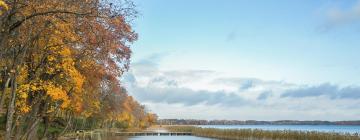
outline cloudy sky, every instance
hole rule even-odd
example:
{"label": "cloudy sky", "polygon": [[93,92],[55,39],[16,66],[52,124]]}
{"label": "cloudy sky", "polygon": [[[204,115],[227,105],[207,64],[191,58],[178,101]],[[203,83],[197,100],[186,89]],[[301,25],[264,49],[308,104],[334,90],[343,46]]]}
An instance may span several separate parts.
{"label": "cloudy sky", "polygon": [[133,53],[131,68],[122,79],[130,93],[150,110],[158,114],[160,118],[210,119],[265,120],[295,119],[302,120],[360,120],[360,1],[352,0],[279,0],[275,1],[259,0],[134,0],[141,15],[134,21],[134,28],[139,34],[139,40],[132,45]]}

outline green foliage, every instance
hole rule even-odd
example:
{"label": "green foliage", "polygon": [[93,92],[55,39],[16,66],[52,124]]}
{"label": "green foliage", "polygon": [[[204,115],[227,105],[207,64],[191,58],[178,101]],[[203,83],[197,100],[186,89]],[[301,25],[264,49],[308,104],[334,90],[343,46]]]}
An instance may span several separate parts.
{"label": "green foliage", "polygon": [[6,116],[5,115],[1,115],[0,118],[0,130],[5,130]]}
{"label": "green foliage", "polygon": [[[60,134],[64,129],[64,127],[63,126],[55,125],[50,125],[47,129],[48,136],[52,136],[52,137],[60,135]],[[45,129],[45,124],[41,123],[43,124],[40,124],[38,130],[37,129],[38,136],[40,136],[44,133]]]}
{"label": "green foliage", "polygon": [[118,121],[120,122],[115,122],[115,127],[117,128],[124,129],[128,129],[129,128],[129,124],[127,122],[123,121]]}
{"label": "green foliage", "polygon": [[93,129],[97,127],[97,121],[99,121],[93,118],[75,118],[73,122],[74,128],[76,130],[89,130]]}

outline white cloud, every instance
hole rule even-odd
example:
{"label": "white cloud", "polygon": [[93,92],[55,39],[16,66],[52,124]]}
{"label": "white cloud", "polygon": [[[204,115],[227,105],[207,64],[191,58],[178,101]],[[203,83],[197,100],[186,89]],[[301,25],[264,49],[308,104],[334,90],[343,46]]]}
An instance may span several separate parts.
{"label": "white cloud", "polygon": [[334,85],[326,83],[327,84],[323,84],[314,86],[302,86],[295,89],[291,89],[286,91],[282,94],[282,97],[303,98],[304,97],[315,97],[324,96],[333,99],[352,99],[356,100],[360,99],[360,87],[355,86],[351,86],[341,87]]}
{"label": "white cloud", "polygon": [[355,4],[348,9],[341,9],[338,7],[331,9],[328,12],[328,17],[330,21],[336,24],[341,24],[350,22],[359,21],[360,19],[360,1],[357,1]]}
{"label": "white cloud", "polygon": [[[327,7],[325,13],[326,23],[318,28],[321,31],[325,31],[333,28],[340,27],[345,25],[354,24],[359,24],[360,22],[360,0],[355,1],[357,2],[351,3],[350,1],[351,4],[349,7],[343,8],[339,6],[338,7],[339,3],[334,4],[335,6],[330,7],[332,8]],[[339,2],[343,2],[348,3],[349,1],[336,1]]]}
{"label": "white cloud", "polygon": [[212,71],[202,70],[190,70],[168,71],[159,69],[156,61],[146,57],[145,61],[133,63],[131,70],[125,75],[123,80],[127,86],[130,94],[160,116],[162,118],[183,118],[206,119],[250,119],[267,120],[290,119],[315,120],[315,119],[332,120],[337,120],[358,119],[357,117],[360,113],[359,109],[360,97],[360,87],[351,86],[347,87],[341,87],[329,84],[315,85],[299,85],[277,81],[266,81],[255,78],[249,78],[227,77],[220,73]]}

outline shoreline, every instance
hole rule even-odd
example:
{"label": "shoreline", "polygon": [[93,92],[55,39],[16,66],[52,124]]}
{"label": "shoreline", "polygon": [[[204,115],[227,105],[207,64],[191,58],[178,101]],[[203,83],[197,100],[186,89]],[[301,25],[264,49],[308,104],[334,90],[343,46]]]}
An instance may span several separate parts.
{"label": "shoreline", "polygon": [[360,125],[360,120],[340,120],[336,121],[318,120],[276,120],[272,121],[254,120],[208,120],[188,119],[162,119],[158,120],[159,124],[168,125]]}

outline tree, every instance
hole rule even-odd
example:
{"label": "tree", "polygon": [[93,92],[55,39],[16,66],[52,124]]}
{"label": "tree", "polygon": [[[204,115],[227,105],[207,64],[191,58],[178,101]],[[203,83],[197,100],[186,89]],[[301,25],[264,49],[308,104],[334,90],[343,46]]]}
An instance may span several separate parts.
{"label": "tree", "polygon": [[[88,0],[80,1],[65,0],[61,1],[43,0],[0,0],[0,12],[0,86],[0,113],[6,106],[6,132],[5,139],[36,139],[36,137],[49,137],[48,128],[59,122],[63,127],[62,132],[74,130],[74,120],[80,119],[85,120],[83,124],[97,116],[96,124],[110,123],[106,126],[112,128],[114,121],[127,121],[134,126],[138,126],[140,120],[144,120],[146,113],[143,106],[130,97],[120,83],[119,78],[129,67],[131,52],[129,45],[137,39],[137,35],[131,28],[130,21],[136,14],[133,3],[127,0],[111,1],[117,4],[106,1]],[[41,136],[35,135],[41,124],[44,128]]]}

